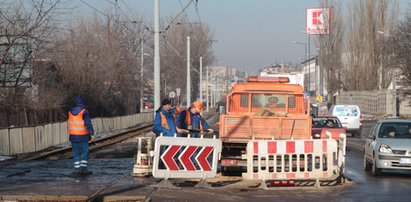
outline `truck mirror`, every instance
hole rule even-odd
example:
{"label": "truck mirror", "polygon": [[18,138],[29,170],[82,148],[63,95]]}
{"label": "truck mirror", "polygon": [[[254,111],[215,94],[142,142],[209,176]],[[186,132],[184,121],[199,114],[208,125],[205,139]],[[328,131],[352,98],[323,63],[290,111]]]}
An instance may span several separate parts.
{"label": "truck mirror", "polygon": [[226,110],[225,106],[219,106],[219,113],[222,114],[226,114]]}

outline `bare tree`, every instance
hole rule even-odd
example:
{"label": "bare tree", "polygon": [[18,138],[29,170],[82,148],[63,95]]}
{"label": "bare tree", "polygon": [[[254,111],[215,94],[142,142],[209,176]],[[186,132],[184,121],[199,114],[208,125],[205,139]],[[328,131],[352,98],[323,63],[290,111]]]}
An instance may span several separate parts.
{"label": "bare tree", "polygon": [[57,47],[59,51],[51,54],[50,56],[55,63],[58,70],[62,78],[62,84],[66,89],[65,95],[71,100],[77,95],[86,95],[92,107],[91,112],[97,115],[122,115],[135,112],[136,106],[138,102],[138,94],[139,90],[138,73],[141,67],[138,62],[140,47],[140,42],[143,38],[143,33],[144,27],[140,24],[131,24],[124,21],[120,16],[113,14],[109,14],[104,18],[100,18],[96,16],[90,19],[81,19],[75,24],[70,27],[70,31],[66,34]]}
{"label": "bare tree", "polygon": [[[18,0],[14,1],[8,0],[4,0],[0,2],[0,97],[0,101],[2,108],[0,113],[4,113],[5,119],[0,119],[0,125],[6,126],[11,125],[20,125],[28,123],[26,109],[30,107],[24,98],[24,91],[32,85],[32,66],[33,58],[41,52],[45,47],[49,46],[52,38],[58,34],[56,22],[59,18],[66,10],[64,1],[58,0],[48,0],[28,1]],[[23,114],[20,113],[24,110]]]}
{"label": "bare tree", "polygon": [[392,57],[392,65],[400,69],[400,73],[397,77],[400,81],[404,82],[402,84],[404,87],[401,93],[405,96],[411,96],[411,91],[409,87],[411,84],[411,7],[409,7],[404,19],[399,23],[397,28],[392,32],[390,37],[392,44],[392,48],[393,52]]}
{"label": "bare tree", "polygon": [[[214,61],[212,50],[212,41],[213,35],[208,25],[201,22],[194,24],[190,23],[187,19],[181,18],[178,24],[174,25],[163,34],[163,46],[161,50],[162,59],[161,64],[162,72],[164,72],[163,78],[168,82],[167,91],[177,88],[181,88],[182,92],[186,92],[186,77],[187,73],[186,70],[187,62],[186,64],[187,46],[187,36],[190,36],[190,48],[191,62],[190,60],[191,67],[192,101],[199,95],[199,58],[203,57],[203,76],[205,71],[205,67]],[[168,96],[163,94],[163,97]],[[185,97],[182,94],[181,97]]]}
{"label": "bare tree", "polygon": [[388,31],[395,25],[398,7],[396,1],[382,0],[356,0],[351,2],[350,16],[348,25],[347,42],[347,49],[343,56],[343,60],[346,67],[344,73],[344,87],[348,90],[371,90],[378,89],[380,85],[382,89],[386,88],[389,84],[391,68],[388,61],[390,53],[386,50],[387,44],[386,38],[389,34]]}

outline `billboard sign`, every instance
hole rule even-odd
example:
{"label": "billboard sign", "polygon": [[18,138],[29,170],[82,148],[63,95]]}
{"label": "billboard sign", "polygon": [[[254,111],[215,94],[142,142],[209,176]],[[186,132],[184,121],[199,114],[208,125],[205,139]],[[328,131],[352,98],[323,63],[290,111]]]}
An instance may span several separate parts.
{"label": "billboard sign", "polygon": [[306,33],[309,34],[329,34],[330,32],[332,16],[332,8],[307,8],[306,11]]}

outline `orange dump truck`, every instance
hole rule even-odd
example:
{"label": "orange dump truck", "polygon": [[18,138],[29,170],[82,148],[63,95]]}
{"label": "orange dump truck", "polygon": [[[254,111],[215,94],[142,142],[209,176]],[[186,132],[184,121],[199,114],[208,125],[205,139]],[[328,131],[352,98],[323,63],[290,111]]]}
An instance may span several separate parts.
{"label": "orange dump truck", "polygon": [[[266,77],[250,76],[246,82],[234,85],[230,93],[226,98],[226,113],[220,115],[219,133],[223,144],[223,149],[221,159],[222,174],[241,170],[246,179],[277,180],[315,179],[331,178],[332,173],[342,173],[345,151],[345,133],[341,137],[341,141],[330,139],[312,140],[312,119],[310,115],[309,100],[306,100],[302,86],[288,83],[289,79],[285,77]],[[320,169],[322,172],[313,172]]]}

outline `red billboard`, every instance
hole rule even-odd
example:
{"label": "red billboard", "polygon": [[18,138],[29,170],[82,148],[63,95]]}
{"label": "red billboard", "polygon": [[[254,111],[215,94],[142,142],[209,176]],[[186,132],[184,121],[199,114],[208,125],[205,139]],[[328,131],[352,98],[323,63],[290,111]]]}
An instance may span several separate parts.
{"label": "red billboard", "polygon": [[332,8],[307,8],[306,11],[306,33],[309,34],[329,34],[331,27],[332,12]]}

